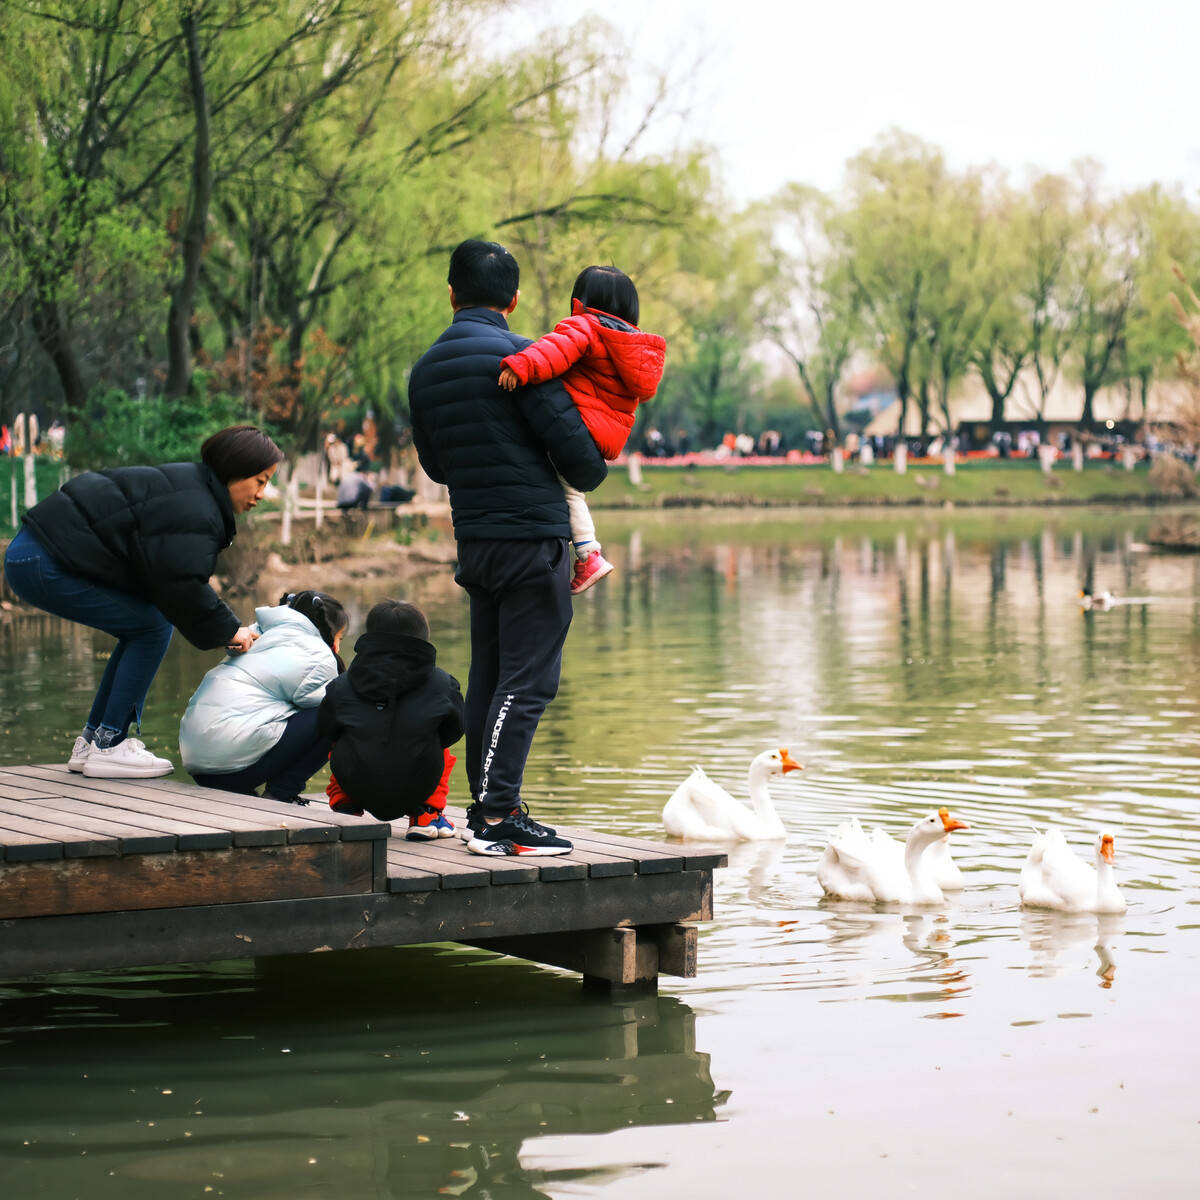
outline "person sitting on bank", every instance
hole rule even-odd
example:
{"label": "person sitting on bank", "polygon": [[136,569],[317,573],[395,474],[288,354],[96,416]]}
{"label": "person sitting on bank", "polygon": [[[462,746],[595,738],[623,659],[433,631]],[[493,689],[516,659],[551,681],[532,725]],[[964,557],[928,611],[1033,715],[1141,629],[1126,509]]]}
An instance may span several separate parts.
{"label": "person sitting on bank", "polygon": [[463,700],[458,680],[437,666],[426,615],[411,603],[389,599],[377,603],[368,613],[365,633],[358,639],[348,672],[330,684],[318,713],[318,736],[332,742],[332,778],[327,789],[331,809],[361,815],[365,809],[378,819],[388,821],[408,816],[407,840],[427,840],[454,836],[454,826],[444,815],[449,776],[456,759],[448,749],[463,736]]}
{"label": "person sitting on bank", "polygon": [[374,496],[376,477],[371,472],[365,475],[354,469],[348,469],[343,475],[337,490],[337,507],[343,511],[358,509],[365,510]]}
{"label": "person sitting on bank", "polygon": [[116,638],[85,724],[72,749],[68,769],[100,778],[152,778],[172,772],[172,762],[151,753],[140,739],[127,736],[134,721],[140,729],[144,701],[176,627],[196,648],[249,650],[256,637],[209,585],[219,553],[231,543],[236,531],[235,516],[256,506],[284,455],[271,438],[253,426],[240,425],[213,434],[201,445],[201,462],[115,468],[77,475],[27,512],[5,555],[4,573],[15,595],[48,613],[97,629]]}
{"label": "person sitting on bank", "polygon": [[264,795],[284,802],[306,804],[301,795],[310,777],[324,766],[331,746],[317,732],[317,711],[328,685],[344,668],[338,654],[348,620],[343,605],[327,593],[309,590],[282,596],[278,605],[255,610],[261,636],[247,654],[229,658],[209,671],[191,698],[180,724],[179,743],[184,766],[199,786],[252,795],[263,785]]}

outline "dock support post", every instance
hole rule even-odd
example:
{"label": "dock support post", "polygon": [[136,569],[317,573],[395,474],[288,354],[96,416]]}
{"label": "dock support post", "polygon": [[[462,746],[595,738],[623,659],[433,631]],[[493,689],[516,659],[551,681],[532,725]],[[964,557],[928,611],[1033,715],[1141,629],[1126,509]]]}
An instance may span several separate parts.
{"label": "dock support post", "polygon": [[624,926],[597,930],[472,940],[468,944],[479,948],[581,972],[585,989],[623,994],[656,992],[659,973],[689,978],[696,976],[698,932],[694,924],[673,923],[640,927]]}

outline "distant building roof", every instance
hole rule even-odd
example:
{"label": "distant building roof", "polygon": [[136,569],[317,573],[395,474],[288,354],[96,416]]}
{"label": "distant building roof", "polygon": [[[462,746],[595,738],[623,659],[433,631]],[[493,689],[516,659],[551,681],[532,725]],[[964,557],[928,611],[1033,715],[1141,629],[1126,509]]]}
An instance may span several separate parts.
{"label": "distant building roof", "polygon": [[[1122,384],[1101,389],[1093,399],[1093,415],[1097,421],[1169,421],[1176,412],[1196,410],[1196,399],[1188,386],[1179,380],[1152,383],[1145,412],[1139,395]],[[1015,387],[1005,403],[1004,414],[1005,421],[1033,423],[1041,419],[1051,424],[1075,424],[1081,419],[1084,395],[1082,385],[1059,374],[1042,403],[1039,384],[1035,372],[1028,370],[1021,373]],[[953,387],[949,406],[952,426],[974,422],[985,423],[991,420],[992,401],[978,374],[973,373]],[[930,409],[930,430],[920,429],[920,409],[914,397],[909,398],[904,435],[913,437],[945,430],[945,415],[938,405]],[[896,401],[873,417],[863,432],[869,435],[895,435],[898,431],[900,403]]]}

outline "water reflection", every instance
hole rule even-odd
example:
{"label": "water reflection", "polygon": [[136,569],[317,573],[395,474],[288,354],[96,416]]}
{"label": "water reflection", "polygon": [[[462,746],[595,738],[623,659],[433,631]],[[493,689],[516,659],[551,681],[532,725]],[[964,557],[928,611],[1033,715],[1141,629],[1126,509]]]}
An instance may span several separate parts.
{"label": "water reflection", "polygon": [[581,1000],[576,982],[506,959],[424,948],[285,960],[258,977],[247,967],[73,976],[0,990],[0,1036],[5,1039],[0,1107],[0,1168],[9,1195],[154,1196],[200,1192],[257,1198],[320,1195],[403,1197],[443,1194],[500,1197],[544,1197],[543,1178],[520,1168],[520,1151],[527,1138],[714,1120],[722,1101],[709,1074],[708,1057],[696,1049],[693,1011],[678,999],[661,996],[618,1005]]}
{"label": "water reflection", "polygon": [[[385,972],[361,1004],[358,982],[269,984],[220,966],[188,976],[136,974],[5,991],[0,1014],[8,1030],[0,1087],[1,1171],[51,1195],[160,1197],[204,1184],[234,1195],[470,1195],[735,1194],[751,1180],[794,1177],[798,1114],[819,1134],[804,1145],[806,1179],[849,1195],[894,1192],[897,1178],[944,1192],[944,1170],[967,1169],[981,1198],[1038,1188],[1052,1169],[1107,1194],[1153,1184],[1157,1196],[1191,1196],[1185,1152],[1196,1126],[1183,1084],[1200,1070],[1185,1003],[1200,964],[1196,720],[1200,705],[1200,559],[1144,553],[1148,516],[1074,511],[860,519],[827,514],[603,514],[606,553],[618,570],[577,604],[559,697],[538,732],[524,795],[547,819],[662,839],[661,807],[695,762],[736,796],[745,796],[746,763],[764,748],[786,746],[807,769],[772,792],[788,838],[736,847],[714,881],[714,921],[701,928],[698,979],[664,981],[675,997],[612,1011],[581,1001],[574,979],[485,957],[444,965],[436,951]],[[971,824],[953,846],[967,886],[935,912],[862,908],[822,901],[814,870],[829,832],[848,816],[897,833],[942,804]],[[0,616],[0,712],[9,760],[62,758],[103,666],[104,640],[55,623]],[[1016,883],[1035,828],[1056,827],[1081,846],[1103,825],[1116,829],[1128,920],[1020,912]],[[148,743],[170,753],[185,699],[212,659],[175,640],[151,697]],[[440,664],[466,677],[466,606],[446,574],[404,591],[432,614]],[[1154,601],[1084,615],[1077,592],[1089,574],[1095,587]],[[350,600],[356,620],[391,583],[378,580]],[[1113,1069],[1096,1076],[1094,1046],[1102,1038]],[[1084,1037],[1063,1035],[1062,1020],[1093,1020]],[[936,1126],[944,1148],[933,1165],[926,1134]],[[703,1055],[691,1046],[692,1012],[699,1014]]]}
{"label": "water reflection", "polygon": [[1101,981],[1100,986],[1107,990],[1113,987],[1117,970],[1117,949],[1125,930],[1125,914],[1074,914],[1022,911],[1019,926],[1020,936],[1030,949],[1029,973],[1036,978],[1051,978],[1066,972],[1079,970],[1084,963],[1090,962]]}

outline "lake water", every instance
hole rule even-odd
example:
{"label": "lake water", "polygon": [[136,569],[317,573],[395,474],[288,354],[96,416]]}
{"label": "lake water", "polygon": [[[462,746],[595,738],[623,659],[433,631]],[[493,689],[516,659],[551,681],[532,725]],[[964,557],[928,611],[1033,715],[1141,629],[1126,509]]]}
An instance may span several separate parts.
{"label": "lake water", "polygon": [[[689,512],[598,516],[616,573],[577,602],[560,695],[538,732],[525,789],[535,815],[660,839],[662,803],[695,762],[740,796],[755,753],[784,745],[807,769],[772,783],[787,842],[736,845],[716,878],[714,922],[702,927],[697,979],[663,979],[659,997],[615,1005],[580,996],[576,976],[447,946],[317,957],[259,972],[249,962],[0,983],[0,1178],[5,1196],[114,1198],[239,1197],[695,1197],[825,1195],[1194,1195],[1200,1136],[1200,1056],[1193,1018],[1200,979],[1200,743],[1200,560],[1146,552],[1147,516],[1079,511],[857,519],[807,513],[766,518]],[[872,908],[822,900],[814,870],[829,830],[849,813],[898,835],[941,804],[971,825],[953,840],[968,886],[939,910]],[[106,639],[49,620],[21,619],[0,627],[2,762],[64,760],[103,664]],[[1057,826],[1085,854],[1102,824],[1113,828],[1128,914],[1109,919],[1021,912],[1015,882],[1035,827]],[[213,660],[176,641],[151,694],[145,740],[174,757],[174,729],[191,688]],[[431,611],[441,664],[466,679],[465,602],[442,574],[408,592]],[[1109,612],[1080,612],[1082,581],[1126,598]],[[357,631],[366,607],[388,587],[350,597]]]}

